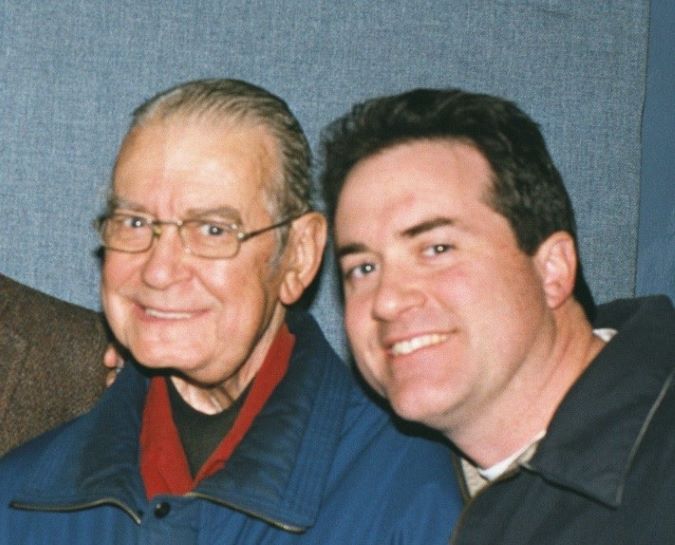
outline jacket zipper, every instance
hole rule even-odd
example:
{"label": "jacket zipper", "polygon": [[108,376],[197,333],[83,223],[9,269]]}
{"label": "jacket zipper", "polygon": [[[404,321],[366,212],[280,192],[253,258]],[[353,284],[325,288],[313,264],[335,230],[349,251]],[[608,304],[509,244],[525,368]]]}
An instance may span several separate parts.
{"label": "jacket zipper", "polygon": [[293,526],[277,520],[273,519],[247,508],[243,508],[233,503],[224,501],[222,500],[205,494],[193,492],[189,492],[184,496],[189,497],[203,499],[242,513],[249,516],[253,517],[282,530],[297,534],[302,533],[306,530],[306,527]]}
{"label": "jacket zipper", "polygon": [[137,525],[141,524],[142,520],[139,514],[126,504],[113,498],[103,498],[95,501],[69,505],[55,506],[47,506],[39,504],[32,504],[13,501],[10,504],[11,507],[22,510],[52,512],[68,512],[81,510],[104,505],[113,505],[120,508],[132,518]]}
{"label": "jacket zipper", "polygon": [[[22,510],[52,512],[68,512],[82,510],[103,505],[113,505],[118,507],[128,514],[134,521],[137,525],[141,525],[142,520],[138,513],[124,503],[113,498],[103,498],[99,500],[69,505],[55,506],[47,506],[39,504],[34,504],[18,502],[14,501],[10,503],[11,507]],[[306,527],[293,526],[266,516],[248,509],[243,508],[232,503],[226,502],[208,495],[192,492],[185,495],[187,497],[196,498],[206,500],[237,511],[260,520],[280,529],[293,533],[301,533],[305,531]]]}

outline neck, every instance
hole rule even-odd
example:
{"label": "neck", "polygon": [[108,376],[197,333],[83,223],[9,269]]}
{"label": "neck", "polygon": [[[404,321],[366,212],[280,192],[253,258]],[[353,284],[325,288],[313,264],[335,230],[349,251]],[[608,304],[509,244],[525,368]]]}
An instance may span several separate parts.
{"label": "neck", "polygon": [[563,398],[603,347],[605,343],[593,335],[592,329],[579,306],[571,300],[561,308],[554,310],[552,328],[537,350],[532,350],[506,388],[489,405],[473,412],[473,417],[464,419],[465,425],[458,424],[446,430],[446,435],[473,463],[482,468],[487,468],[505,459],[529,444],[548,427]]}
{"label": "neck", "polygon": [[242,394],[255,378],[263,364],[284,322],[285,316],[285,310],[281,305],[277,305],[260,337],[244,363],[240,364],[230,376],[215,384],[204,384],[184,375],[172,375],[171,379],[177,391],[185,402],[196,410],[206,414],[216,414],[230,407]]}
{"label": "neck", "polygon": [[245,389],[249,382],[230,393],[224,385],[212,386],[206,386],[195,384],[188,379],[180,376],[174,375],[171,380],[176,390],[184,401],[193,408],[198,411],[205,414],[216,414],[232,406]]}

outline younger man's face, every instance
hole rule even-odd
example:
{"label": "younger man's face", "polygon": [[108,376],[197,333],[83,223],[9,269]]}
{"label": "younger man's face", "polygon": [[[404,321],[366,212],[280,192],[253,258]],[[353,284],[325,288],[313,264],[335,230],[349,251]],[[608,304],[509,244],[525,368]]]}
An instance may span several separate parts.
{"label": "younger man's face", "polygon": [[485,203],[491,176],[489,164],[475,148],[463,143],[434,140],[421,140],[394,146],[359,162],[349,173],[338,201],[335,220],[336,248],[344,285],[346,329],[359,369],[374,389],[389,400],[397,414],[447,432],[494,408],[504,392],[517,390],[520,380],[536,366],[537,352],[544,350],[541,333],[548,319],[537,260],[521,252],[508,221]]}

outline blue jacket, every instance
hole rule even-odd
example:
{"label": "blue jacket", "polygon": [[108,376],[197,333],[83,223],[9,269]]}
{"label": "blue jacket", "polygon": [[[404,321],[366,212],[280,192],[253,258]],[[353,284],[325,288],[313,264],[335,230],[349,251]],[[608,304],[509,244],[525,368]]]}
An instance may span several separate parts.
{"label": "blue jacket", "polygon": [[194,491],[184,496],[159,496],[147,501],[138,467],[138,439],[147,379],[131,364],[90,413],[10,453],[0,461],[0,545],[162,544],[244,545],[263,544],[379,545],[388,544],[446,545],[460,505],[448,446],[399,430],[388,413],[370,400],[329,346],[315,322],[307,314],[293,314],[287,321],[297,340],[286,375],[223,470],[201,482]]}

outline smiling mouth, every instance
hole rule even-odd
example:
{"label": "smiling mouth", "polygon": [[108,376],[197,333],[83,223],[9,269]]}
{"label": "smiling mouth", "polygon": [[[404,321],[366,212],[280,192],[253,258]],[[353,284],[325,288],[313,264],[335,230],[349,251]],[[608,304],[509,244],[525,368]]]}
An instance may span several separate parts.
{"label": "smiling mouth", "polygon": [[398,342],[392,345],[390,352],[393,356],[407,355],[423,348],[442,343],[448,339],[449,335],[445,334],[430,334],[428,335],[423,335],[406,340]]}
{"label": "smiling mouth", "polygon": [[160,319],[169,320],[183,320],[188,319],[194,316],[194,313],[186,312],[181,312],[163,311],[147,307],[144,310],[145,314],[151,317]]}

